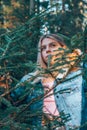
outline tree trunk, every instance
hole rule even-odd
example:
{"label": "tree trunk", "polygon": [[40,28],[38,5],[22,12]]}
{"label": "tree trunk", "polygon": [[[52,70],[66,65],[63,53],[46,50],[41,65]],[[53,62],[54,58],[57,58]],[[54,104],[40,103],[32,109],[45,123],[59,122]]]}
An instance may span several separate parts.
{"label": "tree trunk", "polygon": [[4,2],[0,1],[0,28],[3,28],[4,24],[4,20],[3,9],[3,3]]}
{"label": "tree trunk", "polygon": [[30,0],[30,15],[32,15],[34,13],[35,9],[35,0]]}
{"label": "tree trunk", "polygon": [[64,13],[65,9],[65,0],[62,0],[62,10]]}

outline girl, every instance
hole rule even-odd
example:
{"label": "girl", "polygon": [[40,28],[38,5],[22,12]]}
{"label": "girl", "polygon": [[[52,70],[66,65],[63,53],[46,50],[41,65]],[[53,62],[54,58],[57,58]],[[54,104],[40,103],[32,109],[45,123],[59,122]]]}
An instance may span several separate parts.
{"label": "girl", "polygon": [[[82,87],[82,79],[81,70],[79,66],[79,64],[77,68],[76,63],[77,62],[78,64],[78,58],[81,53],[79,49],[76,49],[71,53],[69,49],[64,42],[64,40],[60,37],[54,34],[49,34],[42,36],[39,41],[38,47],[37,66],[36,70],[32,73],[30,73],[22,78],[21,83],[25,84],[26,82],[35,85],[39,84],[40,88],[37,89],[34,87],[32,92],[26,96],[25,100],[23,102],[29,103],[31,100],[36,98],[41,95],[39,102],[33,102],[35,103],[30,105],[31,110],[34,112],[39,109],[40,112],[42,108],[42,114],[45,116],[42,116],[43,120],[44,121],[40,121],[41,125],[46,125],[44,117],[46,117],[50,121],[56,118],[59,123],[62,122],[64,126],[60,127],[58,125],[57,130],[62,130],[66,129],[67,130],[72,129],[76,129],[80,130],[80,126],[82,121],[82,115],[84,103],[84,98],[83,100],[84,95]],[[17,89],[11,95],[11,96],[16,102],[18,100],[24,91],[25,87],[21,87]],[[39,123],[36,123],[39,118],[36,117],[32,122],[37,124]],[[43,91],[44,89],[44,93],[43,95]]]}

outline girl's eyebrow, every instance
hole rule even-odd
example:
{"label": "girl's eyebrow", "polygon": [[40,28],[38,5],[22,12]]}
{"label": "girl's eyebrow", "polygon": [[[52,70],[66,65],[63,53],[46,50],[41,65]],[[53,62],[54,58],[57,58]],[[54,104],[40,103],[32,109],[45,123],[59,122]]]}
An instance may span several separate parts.
{"label": "girl's eyebrow", "polygon": [[48,44],[54,44],[52,43],[58,44],[55,42],[51,42]]}
{"label": "girl's eyebrow", "polygon": [[40,47],[45,47],[47,45],[43,45]]}
{"label": "girl's eyebrow", "polygon": [[[54,44],[52,43],[58,44],[55,42],[49,42],[49,44]],[[41,47],[45,46],[47,45],[43,45]]]}

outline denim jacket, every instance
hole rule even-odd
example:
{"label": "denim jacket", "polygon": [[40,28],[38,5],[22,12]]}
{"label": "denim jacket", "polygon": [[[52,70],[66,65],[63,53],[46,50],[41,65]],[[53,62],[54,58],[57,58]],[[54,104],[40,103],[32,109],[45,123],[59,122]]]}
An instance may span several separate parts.
{"label": "denim jacket", "polygon": [[[61,83],[54,88],[54,91],[55,101],[58,108],[58,110],[61,114],[62,110],[65,114],[69,114],[71,119],[66,122],[65,123],[66,130],[69,130],[74,129],[84,124],[85,121],[87,121],[87,109],[86,111],[87,104],[84,92],[84,87],[82,75],[80,70],[79,70],[75,72],[72,72],[69,74],[68,75],[65,80],[66,80],[65,82]],[[29,103],[33,98],[37,97],[45,92],[43,92],[43,87],[40,80],[36,85],[40,87],[40,91],[37,89],[35,87],[32,93],[27,95],[23,102],[24,103]],[[11,92],[11,96],[14,100],[15,101],[19,100],[20,97],[23,93],[26,87],[21,87],[17,89],[12,93]],[[38,101],[40,102],[35,102],[32,104],[31,104],[29,108],[32,112],[33,109],[35,113],[39,108],[41,110],[43,106],[43,100]],[[37,124],[39,118],[37,117],[36,117],[32,119],[32,123],[35,124]],[[29,77],[29,75],[27,75],[23,77],[21,81],[22,82],[26,81]],[[87,130],[87,127],[82,127],[82,129],[81,130]],[[64,90],[66,89],[66,91],[64,92],[61,91]],[[79,128],[76,130],[80,130],[81,129]],[[68,80],[69,79],[71,80]],[[67,91],[68,90],[70,91]]]}
{"label": "denim jacket", "polygon": [[[87,115],[87,111],[86,113],[87,109],[85,112],[85,107],[86,101],[85,103],[84,87],[82,75],[80,70],[79,70],[75,72],[72,72],[66,77],[65,82],[61,83],[60,84],[56,86],[54,93],[55,93],[55,98],[56,102],[59,112],[64,112],[64,114],[70,114],[70,120],[65,123],[66,130],[76,129],[77,127],[77,130],[80,130],[80,129],[79,126],[81,126],[86,121],[87,121],[87,119],[85,119],[85,117]],[[87,130],[87,126],[85,129],[85,127],[81,129],[82,130]],[[65,92],[61,92],[64,90],[66,89],[66,91]],[[83,115],[85,114],[86,114],[86,115]],[[71,80],[68,80],[69,79]]]}
{"label": "denim jacket", "polygon": [[[40,115],[38,114],[32,117],[30,117],[30,121],[28,123],[35,126],[39,126],[40,127],[42,120],[41,122],[42,118],[41,116],[43,104],[43,88],[40,81],[37,83],[33,85],[34,84],[26,84],[25,82],[29,79],[29,75],[25,75],[21,80],[19,84],[22,83],[24,83],[24,86],[18,85],[20,86],[11,93],[11,97],[13,100],[13,104],[18,107],[19,105],[23,104],[27,104],[31,102],[31,103],[28,108],[28,109],[30,113],[30,114],[34,114],[38,112],[40,112]],[[23,98],[24,99],[20,101],[21,97],[26,93],[27,93],[26,96]],[[42,96],[37,100],[39,101],[35,100],[37,101],[33,101],[34,99],[40,97],[38,96]]]}

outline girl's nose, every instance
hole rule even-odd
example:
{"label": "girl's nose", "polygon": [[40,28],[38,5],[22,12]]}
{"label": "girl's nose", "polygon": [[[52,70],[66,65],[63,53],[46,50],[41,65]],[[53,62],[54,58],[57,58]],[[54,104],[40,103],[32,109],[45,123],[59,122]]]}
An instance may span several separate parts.
{"label": "girl's nose", "polygon": [[51,51],[50,50],[46,50],[46,53],[51,53]]}
{"label": "girl's nose", "polygon": [[50,53],[51,51],[49,47],[46,48],[46,53]]}

